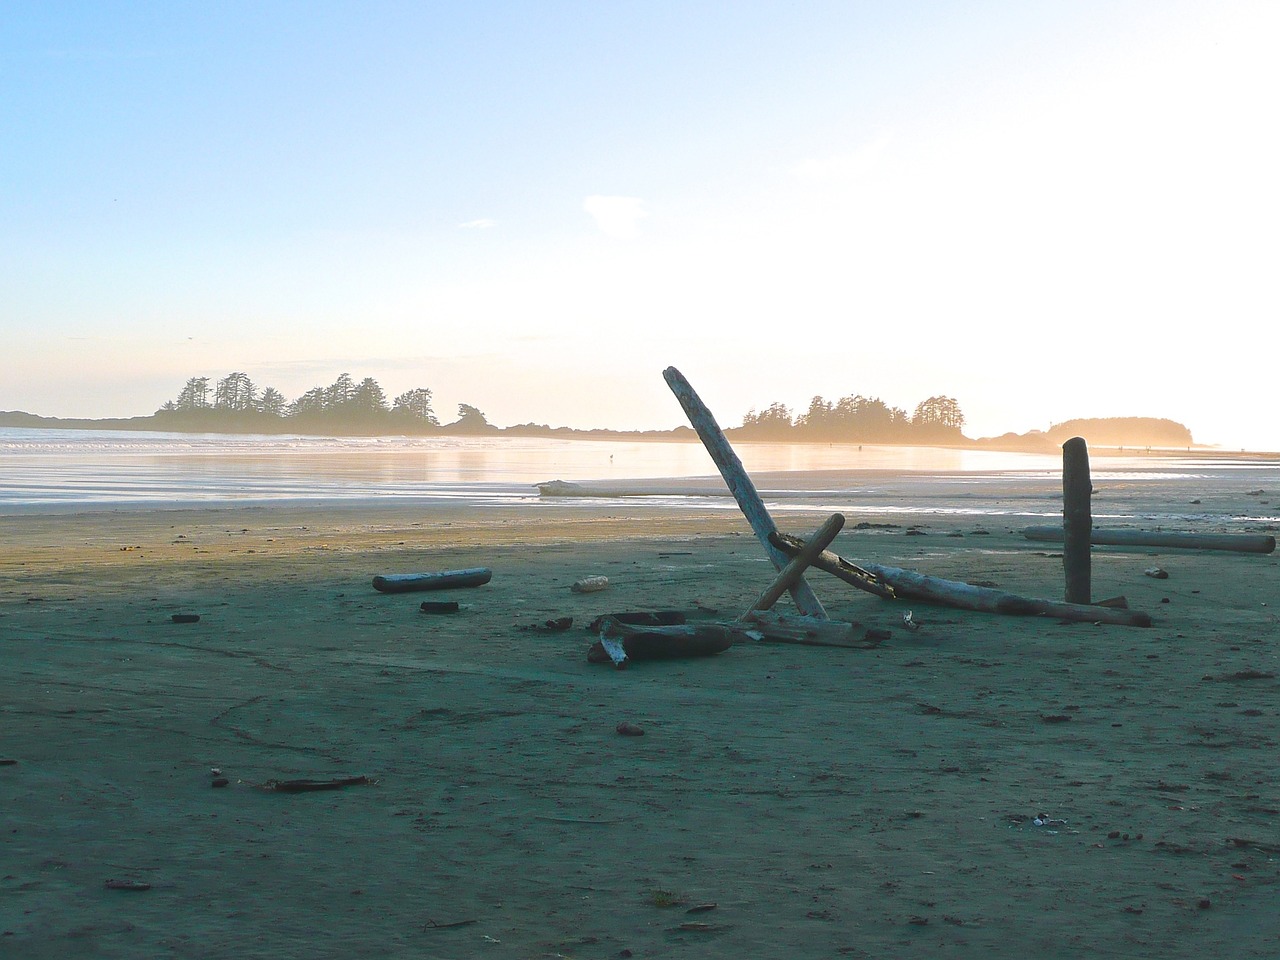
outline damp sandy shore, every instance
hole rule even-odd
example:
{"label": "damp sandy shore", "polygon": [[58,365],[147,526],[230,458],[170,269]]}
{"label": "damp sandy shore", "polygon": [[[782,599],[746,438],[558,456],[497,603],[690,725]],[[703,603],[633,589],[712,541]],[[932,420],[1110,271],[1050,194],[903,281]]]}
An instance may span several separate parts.
{"label": "damp sandy shore", "polygon": [[[638,501],[417,508],[374,504],[131,511],[0,517],[0,760],[0,955],[31,958],[552,957],[1273,957],[1279,954],[1280,796],[1275,770],[1280,724],[1276,556],[1110,547],[1094,550],[1094,596],[1121,596],[1156,620],[1149,630],[914,607],[918,631],[903,629],[903,609],[814,572],[809,579],[831,615],[891,632],[874,651],[742,644],[715,658],[605,668],[586,663],[592,617],[622,610],[684,609],[692,617],[736,617],[769,581],[772,569],[738,512],[721,508],[670,510]],[[1020,517],[850,513],[839,553],[1058,600],[1062,561],[1052,546],[1023,539]],[[1143,490],[1145,509],[1200,500],[1187,529],[1242,533],[1239,518],[1272,509],[1267,491]],[[490,567],[489,585],[439,594],[377,594],[374,574]],[[310,794],[263,790],[268,781],[362,776],[371,782]],[[814,530],[826,513],[795,508],[778,518],[789,532]],[[569,585],[590,574],[610,578],[603,593],[573,594]],[[422,614],[422,599],[457,599],[458,614]],[[565,633],[528,629],[560,616],[575,620]],[[618,735],[623,720],[644,728],[641,737]]]}

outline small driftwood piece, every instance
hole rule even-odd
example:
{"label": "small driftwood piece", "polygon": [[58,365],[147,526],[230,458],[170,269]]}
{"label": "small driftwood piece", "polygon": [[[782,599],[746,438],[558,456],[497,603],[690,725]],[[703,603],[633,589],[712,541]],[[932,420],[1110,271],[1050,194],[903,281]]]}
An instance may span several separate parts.
{"label": "small driftwood piece", "polygon": [[819,527],[813,536],[787,563],[772,582],[753,604],[750,610],[769,610],[785,592],[789,589],[802,577],[804,572],[831,543],[843,527],[845,519],[841,513],[835,513]]}
{"label": "small driftwood piece", "polygon": [[814,646],[866,649],[874,648],[887,638],[887,631],[865,630],[855,623],[794,615],[786,615],[767,610],[751,610],[732,626],[735,631],[751,640]]}
{"label": "small driftwood piece", "polygon": [[[878,579],[873,574],[829,550],[822,550],[812,564],[813,568],[824,571],[853,586],[886,599],[894,599],[893,588]],[[776,532],[770,538],[772,543],[789,556],[795,556],[804,545],[804,541],[800,538]]]}
{"label": "small driftwood piece", "polygon": [[328,780],[315,780],[303,779],[282,781],[276,780],[270,780],[260,785],[262,789],[282,793],[295,793],[333,790],[358,785],[368,785],[374,783],[369,777],[361,775],[351,777],[339,778]]}
{"label": "small driftwood piece", "polygon": [[[1108,530],[1093,528],[1090,537],[1092,545],[1137,546],[1201,549],[1266,554],[1274,552],[1276,548],[1275,536],[1255,534],[1202,534],[1179,532],[1155,532],[1135,530]],[[1030,540],[1062,543],[1064,532],[1060,527],[1044,526],[1032,526],[1023,529],[1024,537]]]}
{"label": "small driftwood piece", "polygon": [[993,588],[976,586],[966,583],[946,580],[899,568],[859,561],[859,564],[892,586],[898,598],[920,600],[970,610],[1004,614],[1054,617],[1062,620],[1132,626],[1149,627],[1152,622],[1149,615],[1141,612],[1089,604],[1078,604],[1024,597]]}
{"label": "small driftwood piece", "polygon": [[1064,540],[1063,563],[1065,582],[1064,600],[1069,603],[1086,604],[1091,603],[1091,541],[1092,523],[1091,502],[1092,486],[1086,441],[1080,437],[1074,437],[1063,443],[1063,534]]}
{"label": "small driftwood piece", "polygon": [[[789,558],[770,542],[770,534],[777,532],[777,528],[745,469],[712,414],[680,372],[674,367],[667,367],[663,376],[710,455],[746,518],[776,569],[780,571],[786,567]],[[789,592],[802,615],[826,617],[824,607],[802,576],[791,587]]]}
{"label": "small driftwood piece", "polygon": [[459,570],[410,574],[397,574],[374,577],[372,583],[375,590],[385,593],[396,593],[457,588],[477,587],[489,583],[493,572],[487,568],[470,568]]}
{"label": "small driftwood piece", "polygon": [[600,627],[600,638],[589,648],[587,658],[590,663],[612,663],[621,669],[631,660],[678,659],[714,655],[729,649],[733,642],[733,632],[724,625],[714,623],[635,627],[621,623],[612,618],[605,618]]}

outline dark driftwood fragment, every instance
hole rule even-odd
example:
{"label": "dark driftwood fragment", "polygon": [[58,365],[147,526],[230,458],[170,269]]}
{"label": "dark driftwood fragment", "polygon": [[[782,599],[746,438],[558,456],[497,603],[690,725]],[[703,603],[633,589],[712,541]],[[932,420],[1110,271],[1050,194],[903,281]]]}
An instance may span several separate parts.
{"label": "dark driftwood fragment", "polygon": [[332,790],[357,785],[366,785],[374,783],[368,776],[358,776],[325,780],[316,780],[302,779],[282,781],[276,780],[270,780],[261,785],[262,789],[285,793],[294,793]]}
{"label": "dark driftwood fragment", "polygon": [[[1136,530],[1108,530],[1093,528],[1090,538],[1093,545],[1123,546],[1141,546],[1214,550],[1266,554],[1274,552],[1276,548],[1275,536],[1255,534],[1203,534],[1179,532],[1155,532]],[[1023,529],[1024,538],[1037,541],[1062,542],[1063,530],[1057,527],[1045,526],[1031,526]]]}
{"label": "dark driftwood fragment", "polygon": [[492,576],[491,570],[484,568],[472,568],[461,570],[411,574],[396,574],[384,576],[374,576],[373,587],[380,592],[391,593],[473,587],[488,583]]}
{"label": "dark driftwood fragment", "polygon": [[425,601],[420,604],[420,611],[424,613],[437,614],[449,614],[458,612],[460,608],[458,601]]}
{"label": "dark driftwood fragment", "polygon": [[[592,644],[588,651],[588,661],[592,663],[614,663],[619,666],[630,660],[676,659],[715,655],[732,647],[733,635],[729,629],[719,624],[709,624],[633,627],[607,618],[601,627],[601,639]],[[624,656],[621,661],[610,655],[608,646],[619,648]]]}
{"label": "dark driftwood fragment", "polygon": [[1092,529],[1091,500],[1092,490],[1087,446],[1084,438],[1074,437],[1063,444],[1063,526],[1064,540],[1063,563],[1065,578],[1065,600],[1069,603],[1088,604],[1091,600],[1091,574],[1090,537]]}
{"label": "dark driftwood fragment", "polygon": [[200,621],[200,616],[197,614],[173,614],[171,617],[172,622],[185,624],[186,623],[194,623]]}
{"label": "dark driftwood fragment", "polygon": [[[776,532],[777,528],[748,474],[711,413],[681,373],[673,366],[663,371],[664,378],[681,405],[692,426],[699,436],[746,518],[776,569],[780,571],[788,564],[788,558],[770,542],[770,534]],[[825,609],[802,576],[789,590],[800,613],[812,616],[826,617]]]}
{"label": "dark driftwood fragment", "polygon": [[479,922],[477,919],[467,919],[463,920],[446,922],[438,922],[434,920],[428,920],[422,929],[427,930],[434,930],[453,929],[473,925]]}
{"label": "dark driftwood fragment", "polygon": [[107,889],[139,892],[146,891],[151,889],[151,884],[145,881],[129,879],[108,879],[104,884]]}

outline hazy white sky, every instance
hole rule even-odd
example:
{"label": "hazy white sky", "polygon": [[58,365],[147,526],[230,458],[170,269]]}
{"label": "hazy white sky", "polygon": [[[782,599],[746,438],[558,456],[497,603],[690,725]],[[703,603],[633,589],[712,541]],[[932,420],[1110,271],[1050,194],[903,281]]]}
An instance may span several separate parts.
{"label": "hazy white sky", "polygon": [[240,372],[293,398],[344,373],[377,379],[390,395],[427,385],[444,420],[468,402],[502,425],[530,421],[577,427],[666,428],[685,422],[660,373],[679,366],[727,427],[753,407],[862,394],[908,410],[935,393],[956,398],[974,437],[1039,428],[1077,416],[1165,416],[1188,424],[1198,442],[1280,451],[1275,370],[1280,211],[1280,4],[1274,0],[1140,0],[585,2],[0,2],[0,408],[62,417],[149,414],[191,378]]}

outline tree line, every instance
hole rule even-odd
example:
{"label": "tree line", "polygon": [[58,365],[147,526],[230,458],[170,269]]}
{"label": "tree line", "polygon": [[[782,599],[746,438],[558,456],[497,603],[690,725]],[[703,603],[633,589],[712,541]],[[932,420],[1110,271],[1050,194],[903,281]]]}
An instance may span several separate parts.
{"label": "tree line", "polygon": [[904,409],[890,406],[879,399],[855,395],[831,402],[820,396],[813,397],[807,410],[796,415],[786,405],[776,402],[761,411],[751,410],[745,415],[738,435],[750,439],[791,440],[822,440],[830,442],[946,442],[963,440],[962,431],[965,418],[956,399],[944,396],[933,396],[919,403],[910,416]]}
{"label": "tree line", "polygon": [[254,428],[266,430],[288,428],[342,432],[429,432],[435,429],[480,432],[493,429],[482,412],[472,405],[459,404],[457,421],[443,426],[432,407],[433,393],[428,387],[415,387],[390,400],[377,380],[367,377],[357,382],[349,373],[342,373],[332,385],[314,387],[290,402],[274,387],[259,388],[244,372],[234,372],[215,382],[206,377],[190,377],[175,399],[165,402],[155,415],[178,425],[196,424],[238,429]]}
{"label": "tree line", "polygon": [[[459,403],[456,421],[443,425],[433,408],[433,393],[428,387],[415,387],[390,400],[377,380],[367,377],[358,381],[344,372],[329,386],[316,386],[291,401],[273,387],[259,387],[244,372],[234,372],[216,381],[206,377],[190,377],[175,399],[165,402],[156,413],[158,424],[177,429],[224,431],[415,434],[441,432],[482,433],[499,431],[477,407]],[[749,410],[739,428],[729,428],[732,435],[750,440],[897,443],[961,442],[965,418],[955,399],[937,395],[919,403],[912,414],[877,399],[854,394],[833,402],[816,395],[804,412],[797,414],[777,401],[761,411]],[[527,424],[507,429],[517,433],[558,433],[568,429]]]}

